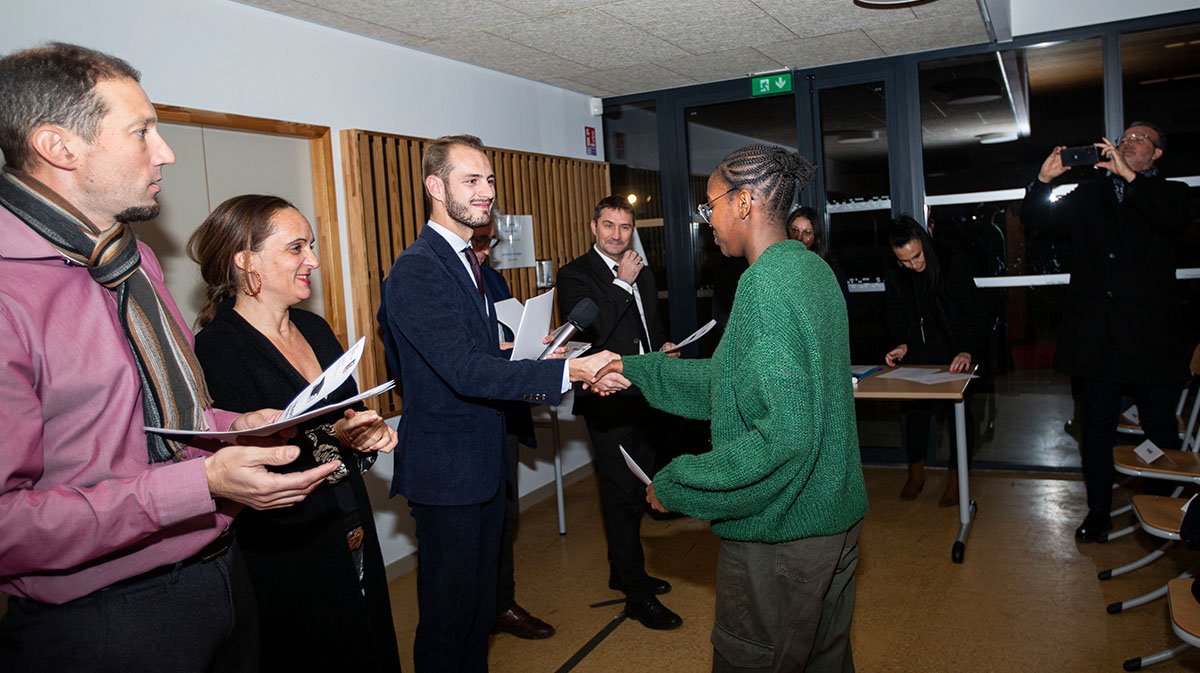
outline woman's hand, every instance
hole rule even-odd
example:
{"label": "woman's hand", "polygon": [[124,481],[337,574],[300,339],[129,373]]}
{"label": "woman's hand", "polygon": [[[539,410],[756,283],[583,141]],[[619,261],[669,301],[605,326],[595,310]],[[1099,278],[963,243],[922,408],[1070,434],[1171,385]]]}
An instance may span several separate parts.
{"label": "woman's hand", "polygon": [[885,362],[888,367],[893,368],[895,367],[903,360],[907,353],[908,348],[906,344],[900,344],[885,355]]}
{"label": "woman's hand", "polygon": [[276,422],[282,414],[282,411],[277,409],[260,409],[260,410],[244,413],[237,417],[230,427],[230,430],[237,431],[244,431],[251,430]]}
{"label": "woman's hand", "polygon": [[646,501],[651,507],[653,509],[661,513],[668,513],[669,510],[666,509],[656,495],[653,483],[646,486]]}
{"label": "woman's hand", "polygon": [[968,372],[972,366],[972,358],[970,354],[965,352],[962,352],[955,356],[950,365],[949,371],[953,373]]}
{"label": "woman's hand", "polygon": [[334,424],[335,433],[342,444],[360,452],[391,452],[397,444],[398,438],[396,433],[374,410],[356,411],[352,409],[346,409],[343,417]]}

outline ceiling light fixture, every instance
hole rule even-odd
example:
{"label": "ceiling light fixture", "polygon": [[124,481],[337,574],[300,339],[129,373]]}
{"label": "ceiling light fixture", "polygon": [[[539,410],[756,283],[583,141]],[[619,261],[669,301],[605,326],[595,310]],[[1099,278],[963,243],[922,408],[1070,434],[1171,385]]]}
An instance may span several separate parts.
{"label": "ceiling light fixture", "polygon": [[947,103],[951,105],[967,105],[994,101],[1002,98],[1003,92],[999,85],[992,79],[987,77],[967,77],[958,79],[954,79],[932,85],[933,89],[947,96]]}
{"label": "ceiling light fixture", "polygon": [[976,139],[982,144],[998,144],[1016,141],[1018,137],[1017,133],[1007,132],[989,132],[976,135]]}
{"label": "ceiling light fixture", "polygon": [[891,8],[901,6],[919,4],[930,0],[854,0],[854,4],[858,5],[865,8]]}

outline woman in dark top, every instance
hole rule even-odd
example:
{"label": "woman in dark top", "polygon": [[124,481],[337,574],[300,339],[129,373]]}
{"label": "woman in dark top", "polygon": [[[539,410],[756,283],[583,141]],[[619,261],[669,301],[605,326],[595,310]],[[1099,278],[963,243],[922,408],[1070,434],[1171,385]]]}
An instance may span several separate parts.
{"label": "woman in dark top", "polygon": [[807,206],[798,206],[791,211],[787,221],[787,235],[789,239],[800,241],[808,249],[816,253],[829,265],[837,280],[845,300],[849,305],[848,275],[828,250],[820,233],[816,228],[817,216],[815,209]]}
{"label": "woman in dark top", "polygon": [[[299,425],[292,442],[301,448],[299,459],[278,469],[292,472],[339,459],[343,465],[303,502],[283,509],[241,512],[236,521],[236,533],[252,577],[259,608],[262,671],[334,670],[398,672],[399,660],[382,557],[362,474],[373,462],[377,451],[391,451],[397,436],[376,413],[359,406],[341,413],[334,412]],[[198,263],[207,286],[207,303],[199,315],[195,348],[216,405],[226,409],[283,408],[344,351],[324,318],[292,306],[310,297],[311,274],[318,266],[311,225],[289,202],[274,196],[244,195],[224,201],[204,222],[188,242],[189,255]],[[358,393],[351,378],[321,403],[332,403]]]}
{"label": "woman in dark top", "polygon": [[[889,368],[901,364],[948,365],[951,372],[971,372],[979,362],[991,326],[977,288],[963,258],[934,243],[925,229],[910,216],[902,215],[892,222],[888,240],[898,265],[888,267],[886,278],[887,305],[886,314],[889,330],[899,344],[884,356]],[[901,499],[915,499],[924,485],[924,465],[933,418],[934,401],[905,402],[901,406],[909,468],[908,478],[901,492]],[[950,451],[950,476],[939,505],[947,508],[958,501],[957,451]],[[965,404],[969,452],[973,443],[972,422],[969,404]]]}

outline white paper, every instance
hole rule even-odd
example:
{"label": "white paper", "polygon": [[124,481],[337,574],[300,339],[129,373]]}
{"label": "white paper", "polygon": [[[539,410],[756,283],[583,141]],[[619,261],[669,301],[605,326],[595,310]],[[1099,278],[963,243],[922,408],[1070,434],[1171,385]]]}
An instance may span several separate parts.
{"label": "white paper", "polygon": [[651,480],[635,461],[631,457],[619,443],[618,447],[629,470],[641,481],[647,485],[651,485]]}
{"label": "white paper", "polygon": [[494,304],[497,316],[497,320],[515,334],[516,334],[519,328],[524,310],[524,305],[518,300],[514,298],[510,298],[501,301]]}
{"label": "white paper", "polygon": [[1123,416],[1133,425],[1140,425],[1140,419],[1138,409],[1136,405],[1132,405],[1123,412]]}
{"label": "white paper", "polygon": [[592,347],[592,343],[590,342],[568,341],[565,345],[566,351],[564,359],[572,359],[581,355]]}
{"label": "white paper", "polygon": [[545,349],[546,345],[542,343],[542,339],[549,333],[551,316],[553,305],[554,290],[553,289],[530,299],[526,302],[519,326],[515,333],[514,346],[509,360],[537,359]]}
{"label": "white paper", "polygon": [[296,396],[284,411],[279,420],[288,420],[304,412],[336,390],[348,379],[356,367],[364,350],[365,336],[360,338],[357,342],[333,363],[307,387]]}
{"label": "white paper", "polygon": [[1146,439],[1140,444],[1134,448],[1135,454],[1147,464],[1151,464],[1164,455],[1163,451],[1150,440]]}
{"label": "white paper", "polygon": [[273,423],[248,430],[212,431],[194,431],[147,427],[143,428],[148,432],[169,436],[223,438],[243,436],[268,436],[282,429],[296,425],[302,422],[351,405],[389,390],[394,387],[395,382],[390,380],[382,384],[348,399],[305,412],[288,419],[282,419]]}
{"label": "white paper", "polygon": [[979,377],[969,373],[954,373],[929,369],[912,367],[898,367],[875,375],[876,378],[887,378],[908,381],[928,385],[964,380]]}
{"label": "white paper", "polygon": [[673,348],[662,351],[665,353],[673,353],[687,346],[696,341],[711,331],[716,324],[716,320],[712,319],[678,344]]}

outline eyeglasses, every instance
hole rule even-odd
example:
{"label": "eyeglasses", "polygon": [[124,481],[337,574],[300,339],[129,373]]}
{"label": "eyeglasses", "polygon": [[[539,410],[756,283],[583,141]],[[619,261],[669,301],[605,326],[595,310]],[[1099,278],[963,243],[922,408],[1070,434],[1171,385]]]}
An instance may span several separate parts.
{"label": "eyeglasses", "polygon": [[1157,148],[1157,145],[1151,137],[1146,134],[1135,132],[1122,135],[1118,140],[1118,145],[1126,144],[1143,145],[1147,143]]}
{"label": "eyeglasses", "polygon": [[737,187],[732,187],[724,193],[705,203],[697,206],[697,213],[704,223],[711,224],[712,209],[712,203],[722,198],[730,193],[740,188]]}
{"label": "eyeglasses", "polygon": [[489,235],[480,235],[471,238],[471,245],[475,248],[481,249],[485,247],[490,248],[496,247],[500,240],[499,238]]}

